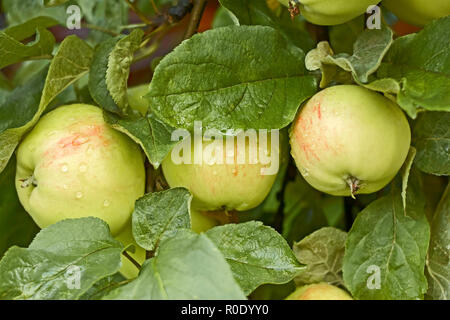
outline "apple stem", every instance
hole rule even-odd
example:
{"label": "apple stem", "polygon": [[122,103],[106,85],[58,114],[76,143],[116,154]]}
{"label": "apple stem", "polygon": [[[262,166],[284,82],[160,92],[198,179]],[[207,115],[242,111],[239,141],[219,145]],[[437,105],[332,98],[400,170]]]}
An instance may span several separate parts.
{"label": "apple stem", "polygon": [[123,251],[122,254],[131,262],[140,270],[142,266],[133,258],[127,253],[129,252]]}
{"label": "apple stem", "polygon": [[351,196],[354,200],[356,192],[360,189],[360,180],[352,176],[349,176],[346,181],[350,188],[351,194]]}

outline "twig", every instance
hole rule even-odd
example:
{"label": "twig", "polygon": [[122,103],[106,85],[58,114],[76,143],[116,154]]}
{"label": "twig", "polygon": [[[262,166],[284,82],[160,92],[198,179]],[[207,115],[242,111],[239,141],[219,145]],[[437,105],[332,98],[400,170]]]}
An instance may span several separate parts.
{"label": "twig", "polygon": [[98,31],[114,36],[118,36],[120,34],[102,27],[90,24],[83,23],[82,26],[84,28],[85,28]]}
{"label": "twig", "polygon": [[192,11],[189,23],[184,39],[188,39],[194,35],[197,31],[204,10],[207,2],[207,0],[196,0]]}
{"label": "twig", "polygon": [[145,24],[149,25],[153,25],[153,22],[147,18],[145,14],[143,13],[139,9],[135,4],[135,3],[129,0],[125,0],[130,7],[139,17]]}
{"label": "twig", "polygon": [[140,270],[141,269],[141,265],[133,258],[128,254],[129,253],[125,251],[121,253],[131,262]]}
{"label": "twig", "polygon": [[160,13],[154,1],[155,0],[150,0],[151,3],[156,14],[159,15],[160,15]]}

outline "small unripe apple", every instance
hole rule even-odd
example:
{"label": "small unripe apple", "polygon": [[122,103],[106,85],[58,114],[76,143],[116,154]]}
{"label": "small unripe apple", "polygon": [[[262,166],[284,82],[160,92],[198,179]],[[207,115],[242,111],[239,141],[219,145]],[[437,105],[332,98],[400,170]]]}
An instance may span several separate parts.
{"label": "small unripe apple", "polygon": [[420,27],[425,25],[433,20],[450,15],[450,0],[385,0],[381,3],[396,15],[401,20]]}
{"label": "small unripe apple", "polygon": [[[134,253],[128,250],[127,252],[134,260],[142,266],[146,259],[146,250],[138,245],[135,241],[132,232],[131,220],[122,231],[115,238],[119,241],[126,247],[131,244],[134,246]],[[136,278],[140,271],[136,265],[132,263],[129,259],[122,254],[121,257],[122,265],[119,271],[122,275],[128,279]]]}
{"label": "small unripe apple", "polygon": [[306,103],[297,116],[291,128],[290,137],[291,153],[301,174],[310,185],[323,192],[338,196],[345,196],[372,193],[378,191],[389,183],[400,169],[407,156],[410,145],[411,135],[408,122],[400,107],[387,98],[380,94],[356,85],[341,85],[328,88],[319,92]]}
{"label": "small unripe apple", "polygon": [[149,106],[149,101],[143,97],[148,93],[148,84],[143,84],[145,85],[141,85],[134,87],[129,88],[127,92],[128,99],[129,105],[132,109],[139,111],[142,115],[144,115],[148,112]]}
{"label": "small unripe apple", "polygon": [[194,232],[199,233],[205,232],[210,229],[218,225],[219,223],[218,221],[212,218],[207,216],[203,213],[193,208],[192,207],[190,211],[191,223],[191,228]]}
{"label": "small unripe apple", "polygon": [[135,201],[144,194],[145,184],[144,160],[140,147],[125,135],[111,128],[104,120],[102,110],[94,106],[81,104],[60,107],[43,116],[37,124],[21,143],[17,151],[16,189],[21,203],[41,229],[64,219],[92,216],[97,217],[107,222],[114,236],[124,228],[132,213]]}
{"label": "small unripe apple", "polygon": [[[276,178],[279,166],[280,155],[278,142],[273,144],[269,135],[267,149],[257,141],[256,150],[268,150],[268,157],[273,158],[270,165],[262,163],[260,158],[255,162],[250,161],[250,148],[248,139],[245,140],[245,148],[236,144],[232,151],[226,150],[225,141],[221,147],[223,158],[221,162],[217,161],[221,157],[214,154],[206,155],[205,150],[210,147],[211,142],[204,142],[200,150],[203,154],[203,162],[196,164],[194,159],[195,149],[194,142],[188,146],[191,155],[187,157],[187,162],[178,162],[173,159],[179,156],[175,148],[162,162],[162,169],[165,177],[170,187],[183,187],[189,190],[193,196],[192,207],[200,211],[231,210],[243,211],[257,207],[267,196]],[[276,166],[276,170],[264,173],[266,169],[274,167]],[[230,152],[234,152],[231,156],[230,161]],[[245,160],[240,162],[239,158]],[[272,163],[277,161],[276,165]]]}
{"label": "small unripe apple", "polygon": [[335,286],[324,283],[317,283],[319,284],[314,284],[302,286],[297,288],[294,292],[287,297],[286,300],[353,300],[351,296],[345,291]]}
{"label": "small unripe apple", "polygon": [[321,25],[335,25],[344,23],[353,19],[365,13],[369,6],[378,4],[380,0],[278,0],[284,5],[289,7],[290,3],[293,5],[298,6],[300,13],[304,16],[306,20],[314,24]]}

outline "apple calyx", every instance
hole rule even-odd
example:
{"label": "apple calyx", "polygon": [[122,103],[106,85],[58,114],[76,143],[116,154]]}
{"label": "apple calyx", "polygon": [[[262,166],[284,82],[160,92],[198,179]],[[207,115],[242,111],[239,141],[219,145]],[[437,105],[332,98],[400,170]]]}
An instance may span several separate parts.
{"label": "apple calyx", "polygon": [[357,191],[361,188],[361,181],[355,177],[351,176],[349,176],[346,180],[346,181],[350,188],[352,198],[355,199],[355,195]]}
{"label": "apple calyx", "polygon": [[23,179],[19,179],[20,182],[22,182],[21,187],[22,188],[27,188],[31,185],[34,185],[32,186],[37,187],[37,181],[34,176],[34,174],[33,174],[27,178]]}

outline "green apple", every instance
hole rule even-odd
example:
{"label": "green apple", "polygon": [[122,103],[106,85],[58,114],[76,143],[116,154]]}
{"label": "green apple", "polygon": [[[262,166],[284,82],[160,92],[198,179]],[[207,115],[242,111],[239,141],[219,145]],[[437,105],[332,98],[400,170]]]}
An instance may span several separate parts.
{"label": "green apple", "polygon": [[135,201],[144,194],[145,184],[144,160],[140,147],[125,135],[113,129],[105,123],[102,110],[94,106],[81,104],[60,107],[43,116],[37,124],[21,143],[17,151],[16,189],[21,203],[37,224],[42,228],[64,219],[94,216],[102,219],[107,222],[114,236],[124,228],[132,213]]}
{"label": "green apple", "polygon": [[380,0],[278,0],[284,5],[289,7],[289,3],[295,4],[300,8],[300,13],[304,16],[306,20],[314,24],[321,25],[335,25],[347,22],[365,13],[369,6],[378,4]]}
{"label": "green apple", "polygon": [[[116,236],[116,240],[120,241],[125,247],[131,244],[135,247],[134,252],[127,251],[128,254],[137,262],[142,266],[146,259],[146,250],[138,245],[135,240],[132,234],[132,225],[130,220],[120,234]],[[122,275],[128,279],[136,278],[140,271],[135,264],[134,264],[126,257],[122,253],[121,257],[122,265],[119,271]]]}
{"label": "green apple", "polygon": [[[204,156],[204,162],[196,164],[194,160],[195,146],[194,142],[190,145],[191,149],[189,161],[178,163],[174,161],[174,150],[162,161],[162,169],[165,177],[170,187],[183,187],[189,190],[193,196],[192,207],[200,211],[231,210],[244,211],[257,207],[267,196],[276,178],[277,171],[267,174],[261,173],[269,166],[260,161],[250,161],[250,151],[248,138],[244,147],[236,147],[232,162],[228,161],[230,155],[226,150],[225,142],[223,142],[223,161],[210,161],[211,158],[217,160],[213,153],[210,157]],[[279,159],[280,155],[278,143],[270,143],[272,138],[268,137],[268,145],[270,157],[276,158],[279,167]],[[204,142],[200,150],[205,155],[205,150],[210,147],[211,142]],[[261,147],[258,140],[256,150]],[[241,157],[244,161],[238,161]]]}
{"label": "green apple", "polygon": [[324,283],[316,283],[318,284],[313,284],[299,287],[291,294],[285,300],[353,300],[351,296],[345,291],[335,286]]}
{"label": "green apple", "polygon": [[372,193],[378,191],[389,183],[401,167],[407,156],[411,139],[411,133],[407,119],[399,107],[392,101],[380,94],[356,85],[339,85],[322,90],[309,100],[297,116],[291,128],[290,135],[291,153],[299,170],[307,182],[315,188],[330,195],[343,196]]}
{"label": "green apple", "polygon": [[191,207],[190,211],[191,223],[191,228],[194,232],[199,233],[205,232],[210,229],[218,225],[219,223],[218,221],[212,218],[207,216],[203,213]]}
{"label": "green apple", "polygon": [[138,86],[129,88],[127,92],[128,99],[129,105],[132,109],[139,111],[142,115],[144,115],[148,112],[149,106],[149,101],[143,97],[148,93],[148,84]]}
{"label": "green apple", "polygon": [[383,5],[396,15],[401,20],[417,26],[423,26],[433,20],[450,15],[450,0],[383,0]]}

